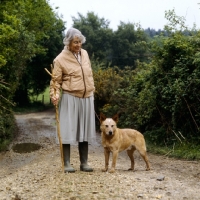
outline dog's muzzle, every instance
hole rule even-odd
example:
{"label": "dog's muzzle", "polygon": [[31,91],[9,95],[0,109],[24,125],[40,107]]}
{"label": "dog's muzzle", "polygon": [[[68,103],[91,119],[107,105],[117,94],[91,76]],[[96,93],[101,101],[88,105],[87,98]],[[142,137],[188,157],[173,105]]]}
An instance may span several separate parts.
{"label": "dog's muzzle", "polygon": [[109,132],[110,137],[113,133],[112,131],[109,131]]}

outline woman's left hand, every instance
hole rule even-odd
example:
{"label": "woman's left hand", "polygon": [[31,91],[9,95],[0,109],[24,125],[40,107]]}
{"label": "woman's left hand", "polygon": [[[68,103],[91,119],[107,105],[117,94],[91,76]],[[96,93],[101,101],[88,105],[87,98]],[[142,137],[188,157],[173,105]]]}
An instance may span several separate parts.
{"label": "woman's left hand", "polygon": [[54,106],[58,104],[59,100],[59,95],[57,93],[56,95],[51,97],[51,100],[54,105]]}

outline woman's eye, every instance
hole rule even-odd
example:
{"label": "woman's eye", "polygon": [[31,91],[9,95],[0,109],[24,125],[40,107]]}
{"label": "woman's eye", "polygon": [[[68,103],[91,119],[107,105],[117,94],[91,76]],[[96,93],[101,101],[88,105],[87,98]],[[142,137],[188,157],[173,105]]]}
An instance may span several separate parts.
{"label": "woman's eye", "polygon": [[75,41],[72,43],[77,44],[82,44],[81,41]]}

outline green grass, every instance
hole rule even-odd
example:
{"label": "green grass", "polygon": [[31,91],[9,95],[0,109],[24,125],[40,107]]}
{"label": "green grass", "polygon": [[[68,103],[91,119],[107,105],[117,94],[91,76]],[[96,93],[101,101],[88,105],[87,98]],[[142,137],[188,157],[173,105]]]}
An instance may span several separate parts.
{"label": "green grass", "polygon": [[147,143],[147,148],[149,152],[156,154],[164,155],[170,157],[179,158],[177,159],[194,160],[200,160],[200,145],[195,144],[191,143],[179,143],[175,144],[175,142],[173,146],[166,147],[168,146],[162,146],[154,145],[148,142]]}
{"label": "green grass", "polygon": [[50,87],[46,88],[45,92],[39,95],[37,96],[39,97],[35,96],[31,96],[30,98],[33,103],[35,101],[40,102],[44,104],[47,105],[51,103],[50,101],[49,88]]}

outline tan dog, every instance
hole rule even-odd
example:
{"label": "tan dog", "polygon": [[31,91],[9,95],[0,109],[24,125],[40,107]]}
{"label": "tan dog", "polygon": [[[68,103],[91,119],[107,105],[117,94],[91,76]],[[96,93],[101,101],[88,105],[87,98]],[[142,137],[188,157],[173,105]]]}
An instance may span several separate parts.
{"label": "tan dog", "polygon": [[102,144],[104,148],[105,162],[105,169],[102,171],[106,172],[108,169],[110,152],[112,152],[112,166],[110,171],[108,172],[112,173],[115,172],[116,161],[118,156],[118,153],[122,151],[127,150],[127,153],[131,161],[131,168],[128,170],[134,170],[134,158],[133,154],[135,150],[139,150],[138,151],[144,160],[146,164],[146,170],[150,170],[150,167],[149,162],[147,157],[145,141],[143,135],[139,132],[133,129],[121,129],[117,128],[117,123],[119,118],[118,114],[115,115],[111,118],[106,118],[105,114],[100,113],[100,121],[101,125],[100,126],[101,132]]}

